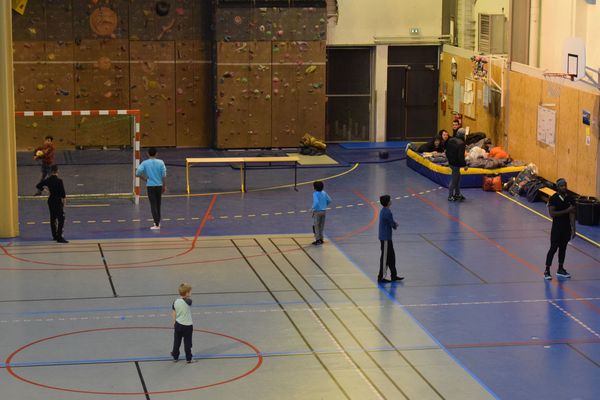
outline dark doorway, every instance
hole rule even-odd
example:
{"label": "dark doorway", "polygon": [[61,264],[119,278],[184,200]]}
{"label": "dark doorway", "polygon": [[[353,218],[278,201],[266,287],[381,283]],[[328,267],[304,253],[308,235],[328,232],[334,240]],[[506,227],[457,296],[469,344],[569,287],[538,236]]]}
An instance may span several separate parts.
{"label": "dark doorway", "polygon": [[370,137],[372,92],[371,81],[372,49],[368,47],[329,47],[327,51],[327,79],[326,141],[369,141]]}
{"label": "dark doorway", "polygon": [[406,46],[404,47],[390,47],[388,55],[388,83],[387,87],[386,124],[387,140],[408,140],[428,138],[433,137],[437,129],[437,110],[439,73],[438,66],[438,46]]}

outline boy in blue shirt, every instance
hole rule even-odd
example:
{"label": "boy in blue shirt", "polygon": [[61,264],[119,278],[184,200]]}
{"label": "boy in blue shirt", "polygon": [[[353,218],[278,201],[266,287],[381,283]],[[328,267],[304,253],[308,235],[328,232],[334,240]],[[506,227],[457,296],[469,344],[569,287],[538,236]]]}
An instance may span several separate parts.
{"label": "boy in blue shirt", "polygon": [[[391,281],[399,281],[405,279],[402,277],[398,277],[395,265],[395,254],[392,239],[392,229],[397,229],[398,224],[394,219],[390,209],[391,201],[391,197],[388,195],[384,195],[380,197],[380,203],[382,206],[379,217],[379,233],[378,237],[381,244],[381,249],[380,266],[378,276],[378,283],[388,283]],[[390,268],[391,280],[385,278],[388,266]]]}
{"label": "boy in blue shirt", "polygon": [[148,197],[150,203],[154,224],[150,229],[153,230],[160,230],[161,210],[161,196],[166,190],[166,167],[163,161],[156,158],[157,149],[151,146],[148,150],[149,159],[142,162],[136,170],[136,176],[139,177],[146,182]]}
{"label": "boy in blue shirt", "polygon": [[323,181],[315,181],[313,184],[314,189],[313,196],[312,210],[313,220],[313,229],[315,240],[312,244],[315,245],[319,245],[323,244],[323,233],[326,213],[326,209],[331,202],[331,199],[327,193],[323,190],[324,186]]}

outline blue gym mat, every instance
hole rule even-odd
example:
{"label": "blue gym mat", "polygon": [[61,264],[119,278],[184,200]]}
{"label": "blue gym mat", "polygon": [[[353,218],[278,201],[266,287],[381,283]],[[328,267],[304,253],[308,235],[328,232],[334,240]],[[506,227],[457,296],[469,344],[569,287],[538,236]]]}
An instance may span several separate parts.
{"label": "blue gym mat", "polygon": [[401,148],[405,148],[409,141],[387,141],[385,142],[361,142],[341,143],[340,146],[346,149],[384,149]]}

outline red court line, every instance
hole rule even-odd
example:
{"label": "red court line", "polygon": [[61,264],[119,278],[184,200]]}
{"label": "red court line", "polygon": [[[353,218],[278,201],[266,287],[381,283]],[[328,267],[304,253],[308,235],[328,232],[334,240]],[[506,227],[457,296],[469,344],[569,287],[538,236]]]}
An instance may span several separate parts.
{"label": "red court line", "polygon": [[[511,258],[527,268],[541,278],[543,278],[543,270],[511,252],[506,248],[494,240],[490,238],[456,217],[450,214],[433,203],[416,193],[412,189],[408,189],[414,196],[428,205],[439,213],[451,220],[459,224],[474,234],[481,239],[487,242]],[[557,281],[552,281],[548,282],[557,286],[575,298],[581,298],[585,297],[580,294],[576,291],[568,286]],[[578,300],[593,310],[600,313],[600,308],[587,300]]]}
{"label": "red court line", "polygon": [[377,203],[375,203],[370,200],[364,195],[360,192],[354,190],[354,194],[355,194],[371,207],[373,211],[373,215],[369,223],[363,226],[344,235],[334,238],[336,240],[344,240],[357,234],[363,232],[367,230],[377,221],[378,213],[378,209],[373,205]]}
{"label": "red court line", "polygon": [[253,344],[247,341],[227,334],[201,329],[194,329],[194,331],[223,337],[242,344],[250,348],[257,355],[257,362],[252,368],[239,375],[216,382],[199,386],[159,391],[133,392],[116,392],[86,390],[67,388],[49,385],[28,379],[18,374],[10,363],[14,357],[24,350],[37,344],[55,339],[84,333],[110,331],[151,329],[168,330],[174,329],[170,327],[154,326],[134,326],[132,327],[121,327],[99,328],[68,332],[48,337],[34,341],[22,346],[11,353],[5,361],[5,366],[8,373],[16,379],[29,384],[48,389],[66,392],[103,395],[120,396],[130,396],[167,394],[193,391],[218,386],[245,378],[260,368],[263,362],[263,356],[261,351]]}
{"label": "red court line", "polygon": [[[143,261],[146,263],[152,263],[162,261],[179,257],[189,253],[195,248],[197,240],[203,229],[206,222],[209,218],[212,209],[216,200],[217,195],[213,195],[211,201],[197,230],[191,245],[187,250],[174,255],[156,259]],[[4,246],[0,245],[0,250],[7,256],[19,261],[36,264],[55,266],[84,267],[103,267],[103,264],[70,264],[46,262],[33,260],[19,257],[9,252]],[[112,264],[111,267],[118,267],[137,264],[140,262],[129,262],[127,263],[122,263]],[[0,268],[0,270],[14,270],[11,268]],[[66,270],[66,268],[61,268],[58,270]],[[25,270],[24,268],[19,270]]]}

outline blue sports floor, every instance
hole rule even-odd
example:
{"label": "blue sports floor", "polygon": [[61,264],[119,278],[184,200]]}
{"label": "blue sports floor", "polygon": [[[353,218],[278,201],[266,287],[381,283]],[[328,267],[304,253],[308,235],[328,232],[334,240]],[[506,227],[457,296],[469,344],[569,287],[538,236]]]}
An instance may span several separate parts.
{"label": "blue sports floor", "polygon": [[[163,199],[161,232],[151,232],[147,199],[136,206],[126,199],[69,200],[65,235],[70,243],[63,246],[49,241],[45,201],[29,198],[20,200],[20,238],[1,242],[0,253],[0,355],[0,399],[196,398],[397,399],[600,399],[600,227],[580,227],[580,235],[569,244],[565,266],[573,279],[543,281],[543,272],[550,228],[544,205],[476,189],[464,190],[467,202],[448,203],[447,191],[407,168],[404,161],[300,168],[298,192],[290,188],[291,170],[278,168],[249,170],[249,193],[235,193],[240,172],[228,167],[193,169],[193,196],[184,196],[183,167],[169,166],[169,191]],[[170,305],[182,280],[194,285],[194,352],[199,362],[190,366],[170,362]],[[377,238],[378,197],[386,192],[393,197],[392,210],[400,228],[393,233],[399,274],[406,278],[402,283],[376,285],[380,247]],[[310,209],[312,181],[321,178],[333,201],[325,223],[326,244],[312,247]]]}

